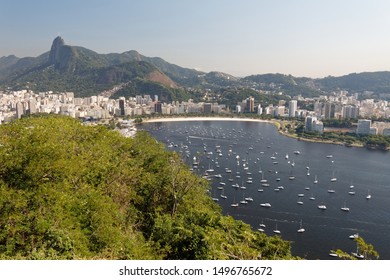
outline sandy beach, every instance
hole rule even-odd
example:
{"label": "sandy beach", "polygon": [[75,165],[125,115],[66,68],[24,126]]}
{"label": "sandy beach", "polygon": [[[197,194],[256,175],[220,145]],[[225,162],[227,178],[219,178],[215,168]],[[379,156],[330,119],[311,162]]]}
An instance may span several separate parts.
{"label": "sandy beach", "polygon": [[245,118],[237,118],[225,117],[227,118],[221,117],[179,117],[177,118],[159,118],[147,119],[143,119],[143,123],[164,122],[169,122],[190,121],[241,121],[258,122],[262,122],[273,123],[273,121],[257,119]]}

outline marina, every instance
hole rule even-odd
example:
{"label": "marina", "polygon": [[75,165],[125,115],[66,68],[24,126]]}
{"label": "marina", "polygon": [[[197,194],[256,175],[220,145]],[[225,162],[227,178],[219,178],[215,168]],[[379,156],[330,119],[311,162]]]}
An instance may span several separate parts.
{"label": "marina", "polygon": [[[260,122],[248,122],[206,121],[168,122],[143,123],[140,128],[148,131],[171,150],[181,153],[183,159],[195,173],[208,178],[211,185],[210,196],[214,198],[222,198],[214,201],[221,206],[223,213],[250,224],[252,228],[268,235],[280,235],[283,239],[292,241],[292,254],[309,259],[333,259],[329,254],[330,250],[340,249],[346,252],[356,252],[356,244],[347,237],[357,233],[368,243],[372,243],[382,259],[390,259],[390,219],[387,206],[390,199],[390,156],[387,152],[367,150],[363,148],[347,148],[342,146],[299,141],[279,134],[273,125]],[[302,220],[305,226],[303,230]]]}

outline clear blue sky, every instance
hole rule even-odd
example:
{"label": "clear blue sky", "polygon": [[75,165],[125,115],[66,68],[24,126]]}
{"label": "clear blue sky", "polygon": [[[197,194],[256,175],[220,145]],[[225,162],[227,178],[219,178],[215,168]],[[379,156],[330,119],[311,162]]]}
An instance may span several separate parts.
{"label": "clear blue sky", "polygon": [[221,71],[240,76],[252,74],[275,73],[291,74],[295,76],[323,77],[329,75],[337,76],[354,72],[390,70],[390,1],[385,0],[233,0],[41,0],[0,0],[0,57],[13,54],[19,57],[39,55],[49,50],[53,39],[60,34],[67,44],[86,47],[99,53],[122,52],[134,49],[147,56],[157,56],[181,66],[206,71]]}

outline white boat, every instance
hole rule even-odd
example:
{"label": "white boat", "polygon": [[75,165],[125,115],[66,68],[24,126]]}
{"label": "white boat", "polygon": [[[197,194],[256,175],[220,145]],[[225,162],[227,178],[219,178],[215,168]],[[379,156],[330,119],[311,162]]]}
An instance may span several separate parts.
{"label": "white boat", "polygon": [[326,210],[327,208],[325,204],[320,204],[319,206],[318,204],[318,209],[322,210]]}
{"label": "white boat", "polygon": [[302,200],[301,202],[300,198],[297,202],[298,205],[303,205],[304,204]]}
{"label": "white boat", "polygon": [[332,158],[334,156],[332,155],[327,155],[326,158]]}
{"label": "white boat", "polygon": [[315,175],[315,178],[313,183],[316,184],[318,183],[317,175]]}
{"label": "white boat", "polygon": [[293,154],[299,155],[300,153],[301,152],[297,150],[293,152],[295,153]]}
{"label": "white boat", "polygon": [[369,190],[368,189],[368,193],[366,197],[367,200],[371,199],[371,195]]}
{"label": "white boat", "polygon": [[271,204],[267,202],[268,203],[263,203],[259,205],[262,206],[260,207],[271,208]]}
{"label": "white boat", "polygon": [[356,252],[351,252],[351,256],[352,254],[355,258],[360,259],[364,259],[365,257],[365,256],[359,253],[359,248],[357,244]]}
{"label": "white boat", "polygon": [[262,173],[262,179],[259,181],[262,183],[267,183],[267,179],[264,179],[264,173]]}
{"label": "white boat", "polygon": [[359,237],[359,234],[357,233],[351,235],[350,234],[349,239],[355,239]]}
{"label": "white boat", "polygon": [[227,199],[227,196],[223,194],[222,194],[219,196],[223,199]]}
{"label": "white boat", "polygon": [[253,202],[255,200],[251,197],[246,197],[245,200],[249,202]]}
{"label": "white boat", "polygon": [[264,190],[260,188],[259,190],[258,188],[258,192],[263,192]]}
{"label": "white boat", "polygon": [[338,257],[338,254],[334,252],[331,252],[330,251],[329,256],[334,257]]}
{"label": "white boat", "polygon": [[293,166],[294,168],[295,164],[294,159],[293,162],[292,161],[291,166]]}
{"label": "white boat", "polygon": [[328,189],[328,193],[335,193],[335,190],[333,189]]}
{"label": "white boat", "polygon": [[276,234],[281,234],[281,231],[277,229],[277,225],[276,223],[275,229],[272,231]]}
{"label": "white boat", "polygon": [[266,226],[263,221],[263,218],[262,221],[259,225],[261,228],[266,228]]}
{"label": "white boat", "polygon": [[287,153],[285,156],[286,161],[289,157],[289,155]]}
{"label": "white boat", "polygon": [[357,193],[354,191],[349,191],[348,194],[351,195],[355,195]]}
{"label": "white boat", "polygon": [[302,226],[302,219],[300,222],[300,227],[297,231],[298,233],[302,233],[306,231],[305,230]]}
{"label": "white boat", "polygon": [[238,203],[233,203],[232,202],[231,207],[238,207]]}
{"label": "white boat", "polygon": [[346,204],[345,202],[342,208],[341,206],[341,210],[345,212],[349,212],[350,210],[346,205]]}
{"label": "white boat", "polygon": [[332,177],[330,180],[332,182],[338,181],[337,180],[337,179],[334,174],[334,172],[333,170]]}
{"label": "white boat", "polygon": [[315,200],[315,198],[313,194],[312,195],[309,199],[309,200],[313,200],[311,201]]}

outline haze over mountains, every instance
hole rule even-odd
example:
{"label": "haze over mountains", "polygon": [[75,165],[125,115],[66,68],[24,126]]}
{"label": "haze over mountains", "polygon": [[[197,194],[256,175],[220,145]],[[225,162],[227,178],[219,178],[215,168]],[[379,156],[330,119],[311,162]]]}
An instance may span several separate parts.
{"label": "haze over mountains", "polygon": [[217,90],[223,88],[249,88],[271,92],[281,92],[293,96],[299,94],[306,96],[314,96],[340,89],[352,92],[365,92],[369,95],[386,99],[390,99],[390,75],[388,71],[353,74],[339,77],[327,77],[322,79],[300,78],[282,74],[270,74],[254,75],[240,78],[221,72],[211,72],[207,73],[182,67],[168,62],[158,57],[146,57],[133,50],[122,53],[99,54],[86,48],[66,45],[62,37],[56,37],[53,42],[50,50],[37,57],[31,57],[19,58],[13,55],[0,58],[0,86],[14,89],[27,88],[39,91],[73,91],[78,96],[86,96],[95,95],[121,84],[120,95],[132,96],[138,94],[158,94],[163,101],[177,100],[191,98],[191,93],[187,91],[188,87],[195,88]]}

